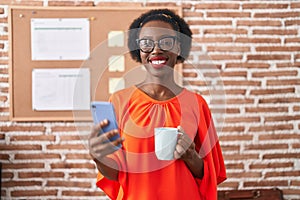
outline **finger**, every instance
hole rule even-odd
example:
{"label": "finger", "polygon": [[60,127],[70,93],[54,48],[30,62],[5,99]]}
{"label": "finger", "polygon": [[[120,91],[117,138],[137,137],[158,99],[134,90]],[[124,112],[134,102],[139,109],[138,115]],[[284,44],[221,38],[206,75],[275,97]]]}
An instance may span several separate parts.
{"label": "finger", "polygon": [[180,126],[177,126],[178,131],[181,133],[185,133],[184,129],[179,125]]}
{"label": "finger", "polygon": [[113,145],[119,147],[121,144],[122,146],[122,144],[125,139],[124,137],[121,137],[117,139],[112,142]]}
{"label": "finger", "polygon": [[92,127],[92,133],[91,137],[95,137],[99,135],[98,134],[101,130],[102,128],[108,124],[108,119],[107,121],[106,119],[102,121]]}
{"label": "finger", "polygon": [[180,145],[177,144],[175,148],[175,151],[181,156],[185,151],[184,147]]}

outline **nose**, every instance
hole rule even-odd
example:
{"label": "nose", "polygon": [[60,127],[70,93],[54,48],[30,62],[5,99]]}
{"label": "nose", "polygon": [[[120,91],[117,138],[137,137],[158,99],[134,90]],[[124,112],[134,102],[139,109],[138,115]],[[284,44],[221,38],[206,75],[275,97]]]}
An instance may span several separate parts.
{"label": "nose", "polygon": [[161,52],[162,50],[159,46],[158,41],[155,41],[154,43],[154,47],[152,52]]}

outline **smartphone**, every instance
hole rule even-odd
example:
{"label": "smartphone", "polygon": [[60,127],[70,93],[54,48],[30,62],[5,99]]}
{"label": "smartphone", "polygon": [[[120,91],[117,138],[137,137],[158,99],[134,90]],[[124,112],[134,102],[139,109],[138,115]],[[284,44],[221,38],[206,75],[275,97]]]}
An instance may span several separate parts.
{"label": "smartphone", "polygon": [[[94,124],[97,124],[105,119],[107,119],[109,122],[107,126],[103,127],[101,132],[99,134],[108,132],[109,131],[114,129],[118,129],[118,125],[116,119],[114,108],[112,103],[103,101],[93,101],[95,102],[91,102],[91,111],[93,118]],[[118,134],[111,138],[110,137],[110,141],[113,141],[119,138],[121,136]]]}

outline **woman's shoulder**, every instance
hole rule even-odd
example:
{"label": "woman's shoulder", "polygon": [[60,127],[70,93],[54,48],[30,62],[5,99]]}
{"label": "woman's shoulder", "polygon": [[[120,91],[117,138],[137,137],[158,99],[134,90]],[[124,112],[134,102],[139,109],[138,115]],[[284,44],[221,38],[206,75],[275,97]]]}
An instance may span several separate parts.
{"label": "woman's shoulder", "polygon": [[188,97],[196,97],[199,102],[202,102],[206,104],[206,101],[204,97],[198,92],[190,90],[185,88],[184,90],[184,94]]}
{"label": "woman's shoulder", "polygon": [[119,90],[115,92],[111,95],[110,100],[112,101],[117,99],[118,100],[123,100],[127,99],[132,95],[135,90],[135,87],[133,86]]}

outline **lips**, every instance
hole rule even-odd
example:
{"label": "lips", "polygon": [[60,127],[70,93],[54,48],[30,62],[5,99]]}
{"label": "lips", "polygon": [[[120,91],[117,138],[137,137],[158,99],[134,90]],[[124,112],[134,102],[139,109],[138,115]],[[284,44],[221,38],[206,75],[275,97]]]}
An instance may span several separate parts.
{"label": "lips", "polygon": [[151,62],[152,67],[156,68],[160,68],[166,65],[168,58],[163,56],[155,56],[157,57],[153,57],[149,59],[150,64]]}

